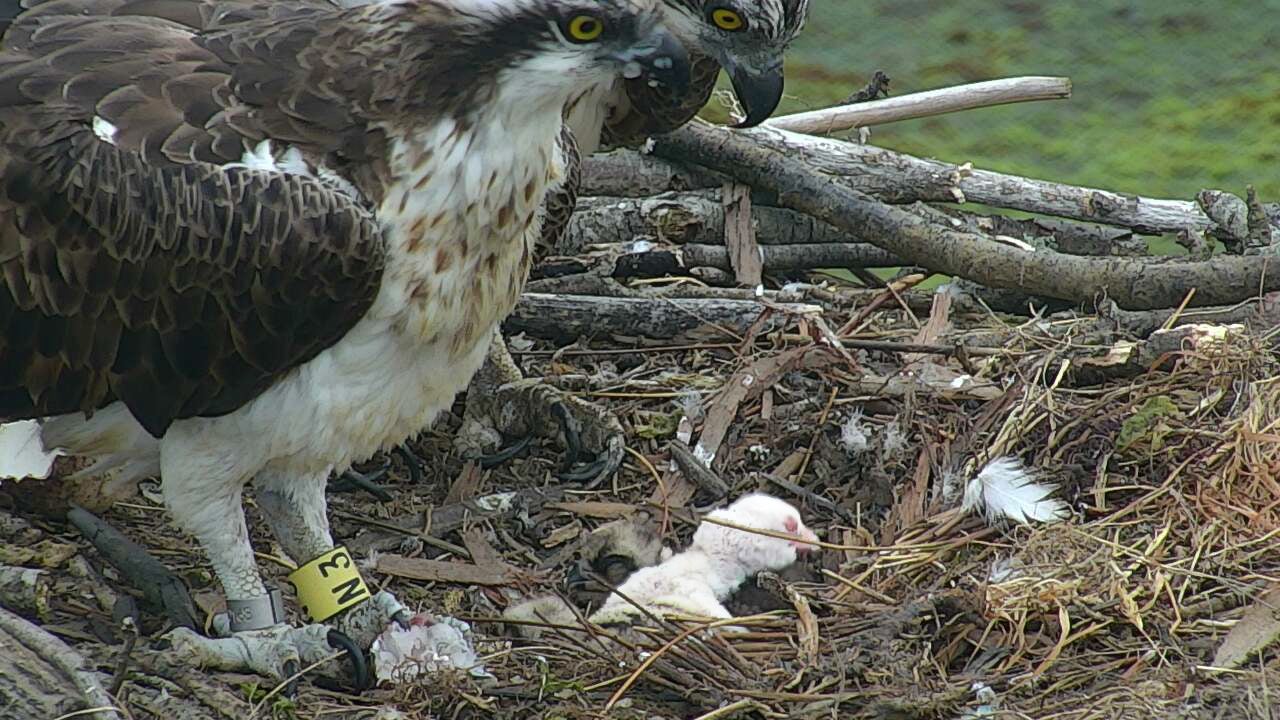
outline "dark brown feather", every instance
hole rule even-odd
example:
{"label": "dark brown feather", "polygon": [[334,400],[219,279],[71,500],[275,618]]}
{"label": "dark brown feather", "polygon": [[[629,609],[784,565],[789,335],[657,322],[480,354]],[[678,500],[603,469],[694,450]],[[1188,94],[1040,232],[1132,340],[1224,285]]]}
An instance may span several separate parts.
{"label": "dark brown feather", "polygon": [[[0,418],[6,420],[94,410],[116,399],[124,401],[147,430],[159,436],[177,418],[225,414],[251,400],[290,370],[338,340],[366,312],[379,287],[384,258],[379,231],[369,211],[307,177],[223,169],[204,164],[153,166],[80,130],[56,133],[61,138],[35,151],[0,144],[0,254],[4,271],[0,302]],[[259,227],[288,228],[287,232],[258,233]],[[287,199],[305,193],[309,202],[300,204]],[[0,110],[6,126],[12,116]]]}
{"label": "dark brown feather", "polygon": [[[334,343],[363,315],[378,290],[384,258],[379,230],[368,208],[310,178],[217,167],[238,159],[272,128],[294,124],[304,152],[319,160],[344,157],[343,133],[356,133],[349,116],[314,102],[308,108],[329,113],[313,124],[290,117],[278,104],[257,108],[236,95],[238,84],[267,81],[279,75],[251,57],[253,42],[235,40],[236,32],[208,46],[186,26],[156,17],[101,17],[129,3],[106,0],[51,0],[23,16],[4,38],[0,60],[0,399],[0,420],[90,411],[122,399],[147,430],[159,436],[177,418],[226,414],[254,398],[290,370]],[[119,127],[114,146],[96,139],[89,128],[95,114]],[[181,8],[182,2],[153,0],[152,7]],[[191,3],[206,6],[200,22],[210,22],[212,3]],[[173,19],[190,23],[196,16],[173,13]],[[248,3],[221,3],[249,12]]]}

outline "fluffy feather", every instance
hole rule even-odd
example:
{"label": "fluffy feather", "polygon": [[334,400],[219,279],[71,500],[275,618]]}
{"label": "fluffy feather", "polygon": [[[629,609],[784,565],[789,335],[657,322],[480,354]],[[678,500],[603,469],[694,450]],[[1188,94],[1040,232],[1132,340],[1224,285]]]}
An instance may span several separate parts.
{"label": "fluffy feather", "polygon": [[1059,522],[1069,515],[1069,508],[1065,502],[1049,496],[1057,490],[1057,485],[1038,481],[1035,473],[1025,468],[1017,458],[1006,456],[990,461],[965,487],[963,510],[972,512],[978,509],[990,524],[1006,518],[1021,524],[1036,522]]}

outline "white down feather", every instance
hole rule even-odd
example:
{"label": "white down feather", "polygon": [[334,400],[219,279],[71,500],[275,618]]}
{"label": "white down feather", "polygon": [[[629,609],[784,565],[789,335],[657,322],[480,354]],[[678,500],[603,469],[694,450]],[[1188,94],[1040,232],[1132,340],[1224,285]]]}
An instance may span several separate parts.
{"label": "white down feather", "polygon": [[1034,522],[1059,522],[1071,513],[1066,503],[1050,496],[1059,489],[1056,484],[1040,482],[1033,471],[1026,469],[1016,457],[1004,456],[991,461],[974,477],[966,484],[962,508],[967,512],[979,511],[990,524],[1006,518],[1025,525]]}

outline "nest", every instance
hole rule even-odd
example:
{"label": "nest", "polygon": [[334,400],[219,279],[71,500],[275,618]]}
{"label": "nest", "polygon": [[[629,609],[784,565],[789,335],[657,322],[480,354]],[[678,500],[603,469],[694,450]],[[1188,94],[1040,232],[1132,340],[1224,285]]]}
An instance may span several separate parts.
{"label": "nest", "polygon": [[[564,349],[518,344],[530,375],[594,378],[581,396],[604,404],[624,422],[630,443],[628,460],[610,487],[594,492],[555,489],[556,444],[482,474],[450,453],[449,421],[417,443],[433,474],[415,485],[395,459],[389,505],[355,494],[334,497],[335,533],[384,554],[456,560],[464,546],[473,564],[500,574],[481,585],[411,581],[391,573],[371,573],[376,583],[424,609],[456,615],[474,625],[492,684],[449,673],[356,696],[305,685],[293,701],[267,703],[243,676],[175,674],[157,652],[136,652],[123,676],[124,704],[136,718],[157,716],[158,698],[183,686],[262,717],[396,717],[965,718],[1276,717],[1270,695],[1280,668],[1263,641],[1227,637],[1280,575],[1275,539],[1280,521],[1280,364],[1265,334],[1237,327],[1191,325],[1146,337],[1129,336],[1096,317],[1070,313],[1030,322],[956,310],[932,354],[890,349],[920,336],[912,313],[881,310],[858,334],[880,345],[832,349],[814,316],[800,316],[739,342],[644,346],[625,360],[605,344]],[[793,501],[827,545],[809,564],[751,582],[730,603],[740,632],[722,632],[695,621],[654,621],[648,628],[599,629],[587,636],[550,626],[536,642],[518,639],[499,616],[506,606],[549,587],[565,593],[575,547],[593,528],[618,518],[648,515],[665,544],[683,548],[697,521],[696,513],[759,489]],[[998,456],[1014,456],[1058,488],[1072,515],[1056,525],[991,525],[959,508],[960,487],[981,465]],[[53,566],[68,590],[41,613],[105,672],[119,671],[118,638],[65,630],[109,625],[63,553]],[[177,546],[178,535],[146,494],[106,515],[200,589],[213,584],[194,545]],[[458,525],[405,532],[405,517],[513,488],[535,498],[503,515],[477,512]],[[714,484],[673,466],[671,444],[694,439],[715,444]],[[957,344],[987,351],[966,358],[942,351]],[[148,619],[143,634],[163,629]]]}
{"label": "nest", "polygon": [[[1266,689],[1278,679],[1273,655],[1245,655],[1220,668],[1227,633],[1279,574],[1274,538],[1280,525],[1277,461],[1280,457],[1280,364],[1264,338],[1244,330],[1194,327],[1148,370],[1098,382],[1097,368],[1114,366],[1138,346],[1114,332],[1097,333],[1097,318],[1070,316],[1040,327],[993,325],[989,319],[956,334],[956,340],[1005,337],[999,352],[982,358],[969,380],[1003,388],[995,401],[943,395],[933,373],[950,365],[944,358],[879,352],[847,354],[817,348],[802,332],[757,339],[747,353],[711,348],[655,349],[642,364],[621,372],[603,355],[576,355],[599,362],[590,371],[618,378],[601,392],[640,439],[610,498],[657,514],[677,546],[692,528],[663,499],[710,505],[718,500],[668,468],[663,448],[684,422],[706,435],[732,380],[809,345],[769,386],[737,401],[715,465],[733,497],[758,488],[781,495],[804,507],[806,520],[829,544],[816,563],[788,577],[764,576],[735,601],[741,633],[708,632],[705,624],[668,622],[622,634],[604,629],[590,641],[554,628],[532,646],[514,641],[492,657],[489,669],[512,682],[493,709],[518,717],[537,708],[540,717],[744,717],[961,718],[1276,717]],[[957,509],[957,483],[996,455],[1014,455],[1059,487],[1074,512],[1066,523],[994,527]],[[867,376],[918,379],[907,391],[889,398],[860,391]],[[484,622],[510,594],[491,593],[472,618],[499,634],[501,626]],[[915,332],[888,313],[878,335],[890,341]],[[593,523],[573,511],[558,514],[557,526]],[[555,371],[544,361],[530,369]]]}

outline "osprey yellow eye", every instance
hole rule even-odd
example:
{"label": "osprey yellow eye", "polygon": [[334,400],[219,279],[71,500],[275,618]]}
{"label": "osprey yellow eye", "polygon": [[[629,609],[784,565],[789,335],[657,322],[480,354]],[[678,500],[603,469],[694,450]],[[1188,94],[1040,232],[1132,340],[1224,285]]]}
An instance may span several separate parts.
{"label": "osprey yellow eye", "polygon": [[577,15],[568,22],[566,30],[569,39],[576,42],[590,42],[600,37],[604,30],[604,24],[599,18],[589,15]]}
{"label": "osprey yellow eye", "polygon": [[742,30],[745,26],[745,22],[740,14],[732,10],[725,8],[717,8],[712,11],[710,16],[713,23],[719,28],[726,31],[735,31]]}

